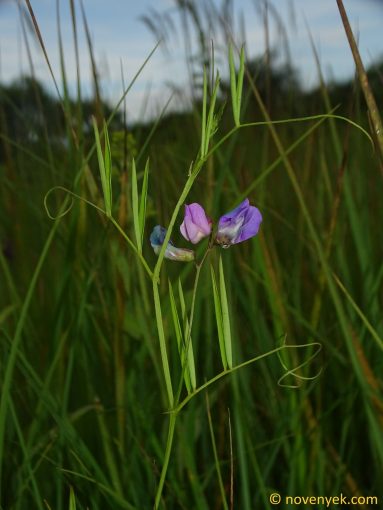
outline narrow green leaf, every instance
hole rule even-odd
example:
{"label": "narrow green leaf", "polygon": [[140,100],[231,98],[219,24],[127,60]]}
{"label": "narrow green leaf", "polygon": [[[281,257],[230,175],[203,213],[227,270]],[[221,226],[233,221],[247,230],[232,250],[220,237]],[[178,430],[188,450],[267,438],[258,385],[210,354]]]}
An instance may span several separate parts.
{"label": "narrow green leaf", "polygon": [[[181,368],[184,363],[184,358],[183,339],[181,326],[179,317],[175,301],[174,294],[171,282],[169,279],[169,295],[173,321],[176,337],[178,349],[181,361]],[[191,388],[190,381],[189,372],[186,368],[184,371],[184,377],[185,383],[188,393],[191,393]]]}
{"label": "narrow green leaf", "polygon": [[207,77],[206,68],[204,68],[203,75],[203,96],[202,115],[201,138],[201,148],[200,150],[202,159],[205,156],[206,152],[205,148],[207,144],[206,141],[206,123],[207,101]]}
{"label": "narrow green leaf", "polygon": [[70,487],[69,505],[69,510],[76,510],[76,504],[75,495],[72,487]]}
{"label": "narrow green leaf", "polygon": [[149,166],[149,158],[148,158],[145,165],[143,180],[141,191],[139,210],[139,223],[141,238],[141,247],[142,247],[144,235],[145,228],[146,212],[147,198],[148,188]]}
{"label": "narrow green leaf", "polygon": [[214,133],[215,129],[214,122],[214,114],[215,106],[220,79],[218,72],[217,73],[216,78],[210,103],[209,111],[207,119],[206,127],[205,140],[205,150],[204,154],[207,154],[209,147],[209,142],[211,137]]}
{"label": "narrow green leaf", "polygon": [[240,58],[240,65],[238,75],[238,79],[236,93],[237,91],[236,104],[237,104],[236,108],[237,118],[236,125],[239,126],[240,124],[240,120],[241,104],[242,96],[243,82],[245,67],[245,57],[244,46],[241,47]]}
{"label": "narrow green leaf", "polygon": [[104,158],[101,145],[97,124],[95,119],[93,116],[92,120],[94,131],[97,154],[101,181],[104,199],[105,209],[106,214],[109,218],[111,214],[110,207],[110,202],[108,198],[109,197],[108,186],[106,175],[105,165]]}
{"label": "narrow green leaf", "polygon": [[104,120],[104,130],[105,150],[104,165],[105,169],[106,191],[106,195],[105,199],[106,205],[106,209],[109,217],[111,215],[112,203],[112,158],[111,153],[110,142],[108,132],[108,128],[106,123]]}
{"label": "narrow green leaf", "polygon": [[229,50],[229,60],[230,78],[231,94],[233,114],[235,125],[238,126],[239,124],[238,100],[237,95],[237,88],[236,79],[235,66],[234,62],[232,45],[230,43]]}
{"label": "narrow green leaf", "polygon": [[105,418],[105,412],[101,405],[96,415],[100,433],[101,444],[103,448],[105,459],[105,463],[113,488],[120,497],[123,492],[120,477],[120,473],[116,459],[114,453],[112,446],[112,439],[110,434],[108,430]]}
{"label": "narrow green leaf", "polygon": [[168,399],[169,408],[172,408],[174,403],[174,396],[170,372],[166,343],[163,319],[162,316],[161,303],[157,281],[153,278],[152,282],[153,294],[155,308],[156,322],[160,347],[161,359]]}
{"label": "narrow green leaf", "polygon": [[225,348],[226,355],[229,368],[232,368],[233,364],[232,359],[232,351],[231,332],[230,325],[229,310],[226,289],[224,277],[224,273],[222,259],[220,256],[219,267],[220,291],[221,304],[222,316],[222,323],[223,333]]}
{"label": "narrow green leaf", "polygon": [[333,276],[337,284],[348,300],[353,308],[356,312],[363,322],[365,326],[379,347],[383,350],[383,340],[378,333],[361,309],[357,304],[341,281],[334,272]]}
{"label": "narrow green leaf", "polygon": [[225,489],[222,476],[221,469],[220,461],[218,455],[213,425],[210,409],[210,404],[208,394],[206,391],[206,407],[208,419],[208,423],[210,432],[211,442],[213,450],[214,460],[216,470],[217,474],[218,482],[222,500],[222,505],[224,510],[230,510],[227,503]]}
{"label": "narrow green leaf", "polygon": [[134,157],[132,163],[131,179],[132,199],[132,208],[134,229],[137,247],[139,252],[141,253],[142,249],[140,226],[139,213],[138,195],[137,176],[136,167]]}
{"label": "narrow green leaf", "polygon": [[228,365],[227,362],[223,331],[222,320],[222,315],[221,304],[217,284],[215,274],[213,268],[211,264],[211,277],[212,283],[214,304],[218,335],[221,357],[224,370],[227,370]]}
{"label": "narrow green leaf", "polygon": [[182,287],[181,281],[179,278],[178,285],[180,302],[183,321],[184,341],[184,350],[187,351],[187,369],[189,372],[190,381],[193,391],[196,387],[196,376],[193,350],[191,334],[189,321],[187,316],[183,290]]}

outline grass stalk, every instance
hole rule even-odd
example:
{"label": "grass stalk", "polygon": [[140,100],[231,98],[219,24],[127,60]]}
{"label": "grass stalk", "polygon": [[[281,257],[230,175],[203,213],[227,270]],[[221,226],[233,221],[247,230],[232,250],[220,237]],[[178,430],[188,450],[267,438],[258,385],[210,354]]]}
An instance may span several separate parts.
{"label": "grass stalk", "polygon": [[362,61],[348,18],[347,13],[344,7],[343,0],[336,0],[342,21],[347,37],[348,41],[355,63],[359,79],[362,89],[368,108],[374,131],[374,134],[377,141],[377,147],[380,153],[381,160],[383,163],[383,126],[381,117],[375,99],[374,95],[369,84],[369,80]]}

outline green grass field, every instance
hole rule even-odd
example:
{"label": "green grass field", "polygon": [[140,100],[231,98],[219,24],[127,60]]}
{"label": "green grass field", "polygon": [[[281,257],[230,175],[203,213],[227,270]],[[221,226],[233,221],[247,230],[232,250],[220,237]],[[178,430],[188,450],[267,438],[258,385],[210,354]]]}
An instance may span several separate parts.
{"label": "green grass field", "polygon": [[[323,83],[314,93],[303,93],[294,81],[290,67],[278,71],[263,60],[247,62],[233,46],[231,74],[216,81],[217,63],[205,62],[205,80],[195,90],[196,99],[190,112],[163,114],[151,124],[125,127],[124,104],[129,103],[129,82],[118,112],[106,106],[98,94],[88,102],[67,96],[65,66],[56,80],[62,93],[54,99],[33,79],[18,84],[0,89],[0,236],[0,347],[0,506],[1,510],[212,509],[266,510],[290,507],[285,497],[357,497],[347,508],[383,508],[383,389],[382,250],[383,186],[378,113],[370,114],[359,81],[332,88]],[[186,204],[198,201],[215,221],[247,197],[264,215],[259,235],[226,250],[217,246],[209,251],[207,238],[194,247],[179,232]],[[197,263],[163,259],[167,239],[159,256],[155,256],[148,239],[155,224],[165,225],[176,246],[195,249]],[[382,104],[381,75],[371,70],[369,94]],[[326,508],[296,500],[298,508]],[[283,498],[277,506],[270,496],[277,492]],[[229,44],[220,57],[229,60]]]}

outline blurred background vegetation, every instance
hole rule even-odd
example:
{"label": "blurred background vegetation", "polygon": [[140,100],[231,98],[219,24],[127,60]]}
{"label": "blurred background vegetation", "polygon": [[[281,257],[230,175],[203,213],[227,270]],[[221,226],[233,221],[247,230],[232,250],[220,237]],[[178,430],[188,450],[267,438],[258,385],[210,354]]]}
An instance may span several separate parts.
{"label": "blurred background vegetation", "polygon": [[[52,186],[62,185],[101,206],[100,184],[93,146],[92,115],[100,124],[115,113],[109,126],[113,158],[114,214],[123,229],[133,235],[130,178],[132,156],[136,158],[139,180],[148,157],[151,165],[144,254],[152,267],[156,261],[148,241],[151,228],[158,223],[167,225],[200,143],[201,79],[203,64],[213,73],[210,39],[204,27],[214,24],[227,30],[227,44],[231,37],[230,17],[200,18],[193,2],[179,1],[176,6],[200,34],[199,54],[186,55],[192,67],[193,107],[161,116],[151,123],[127,124],[124,107],[116,111],[101,98],[95,71],[94,97],[88,100],[67,95],[63,67],[61,99],[44,89],[36,77],[26,76],[0,88],[0,271],[1,385],[8,388],[1,412],[1,509],[61,509],[69,507],[69,487],[73,487],[77,509],[151,508],[163,459],[167,425],[166,400],[150,286],[135,256],[100,213],[76,200],[69,214],[55,221],[49,219],[42,200]],[[188,404],[180,414],[161,506],[170,509],[217,509],[230,507],[231,487],[235,509],[270,509],[269,494],[296,495],[371,495],[383,498],[382,302],[382,162],[363,133],[343,121],[323,119],[245,129],[236,132],[207,162],[187,200],[203,203],[209,216],[217,218],[246,196],[262,211],[264,219],[259,237],[222,253],[226,272],[236,363],[274,349],[285,335],[289,344],[322,343],[321,354],[301,372],[302,376],[322,375],[293,389],[277,385],[283,370],[278,357],[270,357],[222,379]],[[246,63],[242,116],[243,122],[265,121],[265,110],[273,121],[332,112],[343,115],[370,131],[369,116],[357,81],[321,84],[309,93],[303,89],[293,67],[294,59],[276,63],[277,48],[270,48],[263,57]],[[199,385],[221,370],[209,272],[204,267],[197,297],[192,337]],[[174,381],[181,375],[167,292],[167,279],[181,279],[190,305],[193,266],[167,263],[161,282],[166,339]],[[340,281],[331,292],[297,192],[286,166],[292,170],[325,255],[329,272]],[[232,128],[228,78],[223,77],[218,103],[225,106],[216,138],[220,138]],[[383,103],[383,64],[378,62],[367,71],[378,106]],[[148,15],[144,21],[153,32],[164,39],[171,21]],[[57,213],[66,195],[58,192],[49,196],[49,210]],[[223,502],[214,455],[215,444],[227,502]],[[298,352],[285,361],[295,367],[309,355]],[[177,245],[183,245],[176,228],[173,235]],[[215,49],[225,59],[226,47]]]}

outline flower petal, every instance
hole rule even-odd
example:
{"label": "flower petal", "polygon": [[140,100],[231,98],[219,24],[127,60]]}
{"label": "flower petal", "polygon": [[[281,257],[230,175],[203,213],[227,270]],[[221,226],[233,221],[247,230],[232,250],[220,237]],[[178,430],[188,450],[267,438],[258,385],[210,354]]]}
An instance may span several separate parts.
{"label": "flower petal", "polygon": [[211,220],[207,217],[205,212],[203,208],[199,203],[193,203],[189,205],[185,205],[185,213],[184,220],[180,227],[180,230],[183,237],[194,244],[196,244],[202,239],[210,235],[211,231]]}
{"label": "flower petal", "polygon": [[246,199],[234,209],[231,211],[225,214],[220,218],[218,228],[219,229],[222,221],[222,226],[225,226],[228,222],[233,220],[241,216],[249,207],[249,201],[250,200]]}
{"label": "flower petal", "polygon": [[[186,249],[180,248],[175,247],[172,241],[170,240],[165,250],[164,257],[171,260],[178,261],[190,261],[194,260],[195,255],[193,250]],[[150,236],[150,242],[154,251],[156,255],[159,255],[166,235],[167,229],[157,224],[154,228]]]}
{"label": "flower petal", "polygon": [[258,233],[262,220],[262,216],[259,210],[254,206],[249,206],[245,216],[243,224],[239,234],[233,242],[234,244],[245,241],[254,236]]}
{"label": "flower petal", "polygon": [[241,204],[231,211],[222,216],[219,221],[216,238],[216,242],[224,247],[228,247],[232,245],[246,240],[254,236],[258,233],[259,227],[262,220],[262,215],[256,207],[250,205],[249,200],[245,199]]}
{"label": "flower petal", "polygon": [[186,249],[182,248],[178,248],[172,245],[168,245],[165,252],[165,258],[175,261],[179,261],[184,262],[193,261],[195,257],[195,254],[193,250]]}
{"label": "flower petal", "polygon": [[166,229],[160,225],[156,225],[153,230],[150,236],[150,242],[153,248],[156,246],[162,246],[163,243],[166,235],[167,229]]}
{"label": "flower petal", "polygon": [[207,216],[204,209],[200,204],[196,203],[191,204],[186,206],[187,214],[191,216],[193,223],[196,224],[205,235],[206,236],[210,234],[211,230],[211,220]]}
{"label": "flower petal", "polygon": [[180,227],[181,234],[186,238],[184,239],[186,239],[194,244],[198,243],[204,236],[204,235],[197,225],[194,224],[191,217],[189,216],[185,216],[185,218],[183,222]]}

